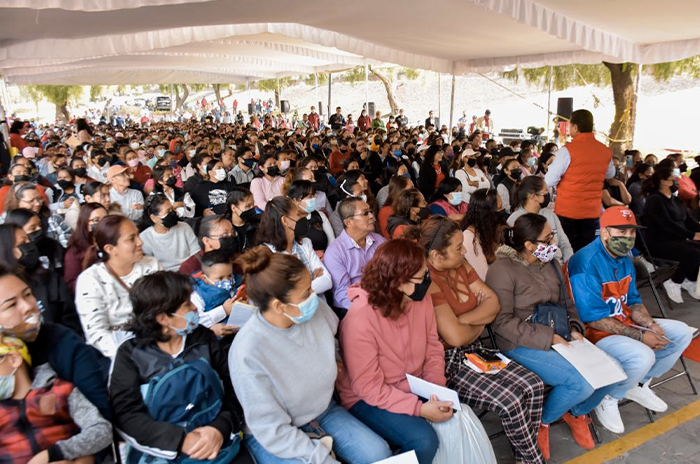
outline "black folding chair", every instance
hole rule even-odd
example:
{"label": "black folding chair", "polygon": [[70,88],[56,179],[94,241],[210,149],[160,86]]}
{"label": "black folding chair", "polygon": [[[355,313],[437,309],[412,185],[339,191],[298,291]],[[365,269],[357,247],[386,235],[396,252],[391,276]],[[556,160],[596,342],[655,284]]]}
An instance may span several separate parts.
{"label": "black folding chair", "polygon": [[[660,318],[668,318],[666,310],[659,294],[658,287],[660,285],[674,274],[678,264],[677,262],[660,259],[652,256],[646,243],[643,232],[636,235],[640,240],[643,247],[646,252],[647,260],[652,264],[654,271],[650,273],[644,265],[638,260],[633,260],[635,267],[638,289],[649,287],[651,290],[657,305],[661,314]],[[664,384],[681,377],[686,376],[694,396],[698,394],[694,381],[688,370],[685,360],[682,355],[679,359],[683,369],[681,371],[650,385],[650,388],[656,388]],[[653,423],[655,412],[646,409],[649,420]],[[630,399],[620,402],[621,407],[631,402]],[[671,303],[667,296],[670,305]]]}

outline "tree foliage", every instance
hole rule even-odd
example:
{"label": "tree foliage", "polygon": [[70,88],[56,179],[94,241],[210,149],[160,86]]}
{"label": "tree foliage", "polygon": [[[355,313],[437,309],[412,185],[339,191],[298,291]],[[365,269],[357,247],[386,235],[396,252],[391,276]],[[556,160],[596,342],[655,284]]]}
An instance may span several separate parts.
{"label": "tree foliage", "polygon": [[[66,121],[70,120],[70,114],[68,110],[68,106],[70,102],[76,102],[82,94],[83,90],[81,86],[67,86],[45,85],[31,85],[26,87],[28,93],[32,99],[36,98],[40,96],[56,106],[56,118],[65,120]],[[34,100],[36,104],[39,100]]]}
{"label": "tree foliage", "polygon": [[287,77],[272,79],[261,80],[257,82],[259,90],[264,91],[270,91],[274,92],[275,100],[275,104],[278,109],[280,107],[280,103],[281,93],[283,89],[289,87],[293,81],[292,77],[288,76]]}
{"label": "tree foliage", "polygon": [[354,86],[357,82],[363,82],[365,78],[365,71],[364,66],[358,66],[351,69],[341,74],[340,78]]}
{"label": "tree foliage", "polygon": [[99,99],[104,94],[105,90],[104,86],[90,86],[90,101],[94,102],[95,101]]}
{"label": "tree foliage", "polygon": [[[501,73],[502,77],[515,82],[522,78],[530,85],[547,89],[551,79],[552,89],[559,91],[573,86],[584,85],[611,86],[615,104],[615,117],[609,131],[608,140],[614,154],[618,156],[626,149],[632,147],[635,125],[637,100],[636,85],[639,78],[638,74],[639,66],[633,63],[600,63],[602,64],[586,65],[577,64],[558,66],[550,66],[528,69],[516,69],[512,71]],[[683,74],[700,79],[700,55],[683,60],[643,66],[642,73],[651,75],[658,81],[666,81],[673,76]]]}
{"label": "tree foliage", "polygon": [[[328,73],[319,73],[316,74],[318,81],[318,85],[321,86],[327,85],[329,77]],[[316,79],[314,74],[310,74],[305,76],[303,80],[306,85],[310,86],[314,86],[316,83]]]}
{"label": "tree foliage", "polygon": [[401,71],[405,78],[409,80],[414,80],[419,78],[421,74],[420,71],[413,68],[409,68],[405,67],[407,68],[402,68],[402,70]]}

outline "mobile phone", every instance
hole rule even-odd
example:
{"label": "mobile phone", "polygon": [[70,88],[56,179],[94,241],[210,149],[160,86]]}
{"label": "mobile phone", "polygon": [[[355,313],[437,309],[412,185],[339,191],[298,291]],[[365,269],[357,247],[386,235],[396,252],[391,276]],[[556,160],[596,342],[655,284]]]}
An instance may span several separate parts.
{"label": "mobile phone", "polygon": [[626,155],[626,163],[627,167],[632,167],[633,165],[633,155]]}
{"label": "mobile phone", "polygon": [[474,354],[484,361],[486,363],[501,362],[502,360],[496,354],[486,350],[480,350],[474,353]]}

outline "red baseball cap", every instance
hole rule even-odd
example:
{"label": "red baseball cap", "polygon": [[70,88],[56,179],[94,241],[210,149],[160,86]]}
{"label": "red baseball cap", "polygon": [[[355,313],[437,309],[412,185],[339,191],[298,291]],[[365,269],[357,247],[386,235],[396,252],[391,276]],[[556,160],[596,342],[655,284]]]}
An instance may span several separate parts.
{"label": "red baseball cap", "polygon": [[611,227],[621,229],[639,228],[633,211],[627,207],[623,206],[615,206],[607,209],[605,211],[600,218],[600,227],[603,228]]}

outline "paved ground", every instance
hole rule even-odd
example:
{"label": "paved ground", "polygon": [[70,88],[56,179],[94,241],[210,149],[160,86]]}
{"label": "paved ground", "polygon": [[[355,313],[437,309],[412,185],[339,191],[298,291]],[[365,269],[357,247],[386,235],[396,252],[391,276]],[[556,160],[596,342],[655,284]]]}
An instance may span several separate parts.
{"label": "paved ground", "polygon": [[[626,430],[624,435],[616,435],[606,430],[598,424],[597,428],[602,442],[592,452],[587,453],[573,441],[568,426],[563,423],[553,426],[550,433],[551,449],[550,464],[596,464],[607,462],[631,464],[700,463],[700,396],[693,395],[686,377],[681,377],[658,387],[656,391],[669,405],[669,411],[653,416],[656,422],[650,426],[650,422],[644,409],[635,403],[630,403],[620,408]],[[692,300],[684,291],[683,295],[686,302],[682,305],[674,305],[674,310],[668,312],[669,318],[681,320],[694,327],[700,327],[700,302]],[[499,463],[513,463],[514,459],[508,440],[503,436],[494,440],[493,445]],[[488,414],[482,420],[489,434],[500,430],[500,421],[492,414]],[[650,290],[643,289],[642,293],[645,302],[652,315],[660,315]],[[686,359],[686,364],[700,391],[700,364]],[[683,367],[677,362],[675,373]],[[662,290],[663,304],[668,304]],[[684,422],[689,417],[695,417]]]}

